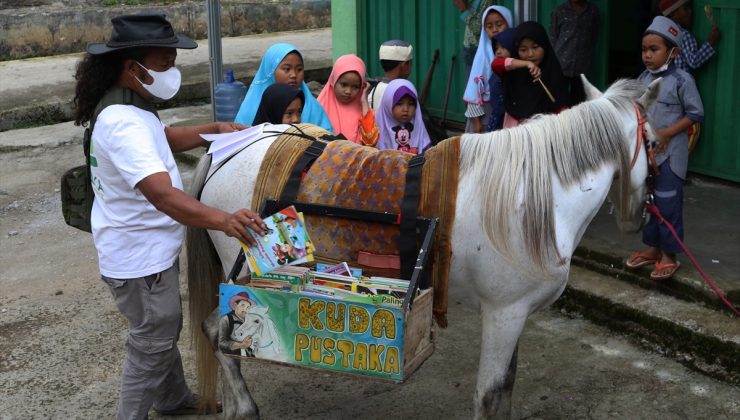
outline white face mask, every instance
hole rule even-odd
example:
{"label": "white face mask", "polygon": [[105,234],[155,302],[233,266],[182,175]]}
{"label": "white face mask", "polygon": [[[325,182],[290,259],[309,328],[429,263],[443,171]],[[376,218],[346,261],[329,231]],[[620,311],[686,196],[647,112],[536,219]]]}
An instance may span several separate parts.
{"label": "white face mask", "polygon": [[153,80],[152,84],[148,85],[144,83],[137,77],[136,78],[147,91],[157,98],[164,100],[168,100],[175,96],[179,90],[181,82],[181,74],[177,68],[173,67],[163,72],[159,72],[148,69],[141,64],[137,62],[140,66],[146,70]]}
{"label": "white face mask", "polygon": [[672,53],[675,48],[674,46],[669,52],[669,56],[665,64],[658,68],[653,70],[648,69],[649,73],[655,74],[660,73],[667,70],[673,58],[673,57]]}

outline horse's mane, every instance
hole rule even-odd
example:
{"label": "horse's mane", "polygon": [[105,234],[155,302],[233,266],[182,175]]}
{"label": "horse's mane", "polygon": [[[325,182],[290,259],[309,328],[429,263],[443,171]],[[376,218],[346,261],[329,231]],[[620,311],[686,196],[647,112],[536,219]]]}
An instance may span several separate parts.
{"label": "horse's mane", "polygon": [[516,227],[509,226],[511,213],[517,210],[519,187],[523,188],[521,225],[523,241],[529,255],[540,269],[545,269],[552,256],[561,259],[557,249],[551,179],[551,172],[555,173],[565,188],[577,183],[589,172],[605,164],[616,164],[619,172],[619,207],[625,210],[629,196],[629,161],[623,124],[620,114],[633,110],[633,104],[646,89],[637,80],[618,80],[600,98],[580,104],[557,115],[537,115],[525,124],[511,129],[497,131],[483,135],[463,136],[461,143],[461,175],[468,174],[479,181],[479,192],[482,204],[481,221],[487,236],[499,253],[509,260],[513,260],[510,240]]}

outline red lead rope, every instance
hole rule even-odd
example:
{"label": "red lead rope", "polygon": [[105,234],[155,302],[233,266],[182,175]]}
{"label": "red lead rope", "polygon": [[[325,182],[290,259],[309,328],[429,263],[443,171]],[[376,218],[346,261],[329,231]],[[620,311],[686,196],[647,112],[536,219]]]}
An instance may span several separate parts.
{"label": "red lead rope", "polygon": [[677,234],[673,226],[661,215],[657,206],[653,204],[646,204],[645,207],[648,212],[654,216],[657,217],[660,223],[664,223],[686,254],[689,259],[699,272],[704,281],[710,286],[719,298],[736,316],[740,317],[740,313],[731,302],[729,302],[723,293],[711,280],[698,263],[684,243]]}

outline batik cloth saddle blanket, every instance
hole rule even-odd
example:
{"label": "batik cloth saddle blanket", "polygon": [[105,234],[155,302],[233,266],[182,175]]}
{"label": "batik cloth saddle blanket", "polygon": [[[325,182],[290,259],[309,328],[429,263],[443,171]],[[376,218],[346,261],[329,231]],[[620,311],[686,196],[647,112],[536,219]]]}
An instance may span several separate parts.
{"label": "batik cloth saddle blanket", "polygon": [[[408,162],[414,155],[392,150],[380,151],[374,148],[361,146],[348,141],[339,140],[328,143],[323,152],[305,173],[298,190],[297,202],[400,214],[404,193]],[[434,289],[434,316],[440,326],[446,328],[447,288],[451,257],[451,233],[455,212],[459,167],[459,136],[444,141],[426,151],[421,177],[417,215],[439,219],[432,256],[432,282]],[[384,272],[357,264],[360,251],[383,255],[398,255],[399,226],[305,214],[307,223],[317,259],[328,262],[346,261],[378,275],[397,275],[401,272]],[[253,210],[260,211],[266,199],[279,200],[294,165],[312,143],[305,135],[318,138],[327,133],[321,128],[307,124],[302,124],[287,131],[272,143],[261,165],[252,200]]]}

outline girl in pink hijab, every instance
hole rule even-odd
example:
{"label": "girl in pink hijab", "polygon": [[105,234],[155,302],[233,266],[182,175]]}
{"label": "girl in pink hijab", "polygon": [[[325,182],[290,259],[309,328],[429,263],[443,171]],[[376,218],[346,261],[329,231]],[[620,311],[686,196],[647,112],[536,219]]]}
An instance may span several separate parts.
{"label": "girl in pink hijab", "polygon": [[[318,97],[318,101],[322,106],[328,115],[336,135],[342,134],[349,140],[355,143],[366,145],[374,145],[378,136],[378,131],[374,124],[374,116],[371,109],[364,104],[362,99],[364,95],[366,67],[362,59],[353,54],[349,54],[337,58],[327,83]],[[361,129],[364,125],[368,130]]]}

